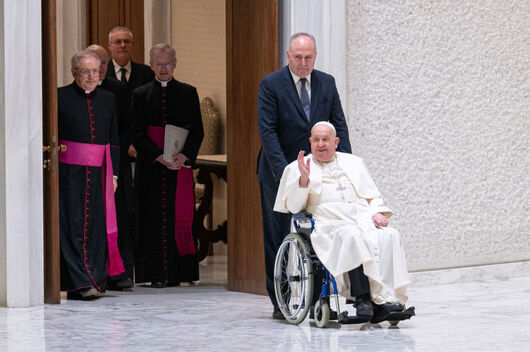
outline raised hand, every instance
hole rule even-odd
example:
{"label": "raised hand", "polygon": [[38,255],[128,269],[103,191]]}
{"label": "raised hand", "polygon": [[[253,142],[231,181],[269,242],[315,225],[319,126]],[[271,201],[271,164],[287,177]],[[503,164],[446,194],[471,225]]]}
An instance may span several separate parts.
{"label": "raised hand", "polygon": [[306,162],[304,162],[304,156],[305,152],[304,151],[300,151],[297,158],[298,164],[298,168],[300,172],[301,175],[299,181],[299,185],[302,187],[307,187],[309,182],[310,166],[310,162],[311,158],[307,158]]}

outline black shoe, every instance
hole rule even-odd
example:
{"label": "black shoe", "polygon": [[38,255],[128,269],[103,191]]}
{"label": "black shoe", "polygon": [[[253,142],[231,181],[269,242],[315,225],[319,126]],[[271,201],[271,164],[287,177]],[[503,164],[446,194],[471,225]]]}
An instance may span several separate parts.
{"label": "black shoe", "polygon": [[164,288],[166,287],[166,283],[164,282],[151,282],[151,287],[154,288]]}
{"label": "black shoe", "polygon": [[67,295],[67,299],[76,300],[94,300],[92,299],[98,298],[98,292],[96,288],[92,287],[88,288],[86,288],[68,292]]}
{"label": "black shoe", "polygon": [[134,282],[129,278],[125,278],[127,279],[119,280],[112,280],[108,282],[107,287],[108,290],[121,291],[129,289],[133,287],[134,287]]}
{"label": "black shoe", "polygon": [[374,313],[373,307],[371,299],[367,298],[358,298],[353,304],[356,309],[356,315],[360,317],[372,317]]}
{"label": "black shoe", "polygon": [[383,321],[388,320],[389,316],[394,312],[399,312],[403,310],[403,306],[401,304],[397,303],[383,303],[385,304],[378,305],[374,304],[374,313],[370,321],[371,323],[376,324]]}
{"label": "black shoe", "polygon": [[[338,319],[338,315],[336,311],[335,311],[330,308],[330,320],[336,320]],[[314,319],[314,306],[310,307],[309,317],[310,319]]]}
{"label": "black shoe", "polygon": [[285,318],[283,314],[279,308],[278,307],[274,307],[273,314],[272,312],[272,317],[273,319],[284,320]]}
{"label": "black shoe", "polygon": [[117,287],[123,289],[128,289],[134,287],[134,282],[129,278],[127,278],[123,280],[117,282]]}

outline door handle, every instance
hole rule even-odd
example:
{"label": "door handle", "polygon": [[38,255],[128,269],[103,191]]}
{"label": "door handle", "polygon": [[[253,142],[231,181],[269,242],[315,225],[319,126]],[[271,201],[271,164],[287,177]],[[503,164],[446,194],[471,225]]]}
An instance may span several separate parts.
{"label": "door handle", "polygon": [[58,153],[67,151],[67,145],[57,143],[57,137],[52,135],[52,141],[51,145],[45,145],[41,147],[44,154],[49,153],[43,157],[43,168],[47,170],[53,169],[54,171],[57,169],[58,161]]}

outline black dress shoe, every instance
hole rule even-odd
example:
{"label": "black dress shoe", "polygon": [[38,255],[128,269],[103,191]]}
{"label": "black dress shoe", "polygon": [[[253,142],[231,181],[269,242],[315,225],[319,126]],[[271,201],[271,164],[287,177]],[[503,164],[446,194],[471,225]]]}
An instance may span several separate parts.
{"label": "black dress shoe", "polygon": [[403,306],[401,304],[397,303],[383,303],[385,304],[378,305],[374,305],[374,313],[370,321],[371,323],[376,324],[383,321],[388,320],[389,316],[394,312],[399,312],[403,310]]}
{"label": "black dress shoe", "polygon": [[69,291],[67,294],[67,299],[76,300],[92,300],[98,298],[98,292],[96,288],[92,287],[88,288],[85,288],[73,291]]}
{"label": "black dress shoe", "polygon": [[134,282],[129,278],[127,278],[123,280],[117,282],[117,287],[122,289],[126,289],[134,287]]}
{"label": "black dress shoe", "polygon": [[374,312],[373,308],[372,301],[368,299],[360,299],[354,303],[354,307],[356,308],[356,315],[358,316],[369,317],[373,316]]}
{"label": "black dress shoe", "polygon": [[280,320],[284,320],[285,318],[283,314],[279,308],[275,306],[272,314],[272,318],[275,319]]}
{"label": "black dress shoe", "polygon": [[121,291],[125,289],[129,289],[133,287],[134,287],[134,282],[129,278],[125,278],[127,279],[119,280],[112,280],[108,282],[107,287],[108,290]]}
{"label": "black dress shoe", "polygon": [[164,288],[166,287],[166,283],[164,282],[151,282],[151,287],[154,288]]}

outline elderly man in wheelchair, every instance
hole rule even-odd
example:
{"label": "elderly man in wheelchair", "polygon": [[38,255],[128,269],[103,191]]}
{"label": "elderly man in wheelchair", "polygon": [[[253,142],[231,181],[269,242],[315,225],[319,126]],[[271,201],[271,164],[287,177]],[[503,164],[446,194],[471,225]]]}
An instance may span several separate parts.
{"label": "elderly man in wheelchair", "polygon": [[415,314],[414,307],[404,308],[408,298],[406,290],[410,282],[405,255],[398,232],[388,226],[388,218],[393,214],[383,203],[382,199],[361,158],[354,155],[336,152],[339,141],[333,125],[327,122],[319,122],[312,128],[310,141],[312,155],[304,157],[304,151],[300,152],[297,160],[287,166],[282,176],[275,204],[274,211],[297,214],[304,210],[301,217],[295,217],[294,222],[297,232],[287,235],[279,249],[276,259],[274,281],[279,307],[287,321],[294,324],[302,322],[310,311],[319,327],[326,326],[330,319],[336,319],[329,307],[329,298],[331,291],[347,298],[347,303],[353,303],[357,315],[348,317],[348,311],[339,314],[338,319],[340,323],[356,323],[389,321],[393,325],[402,320],[411,318]]}

